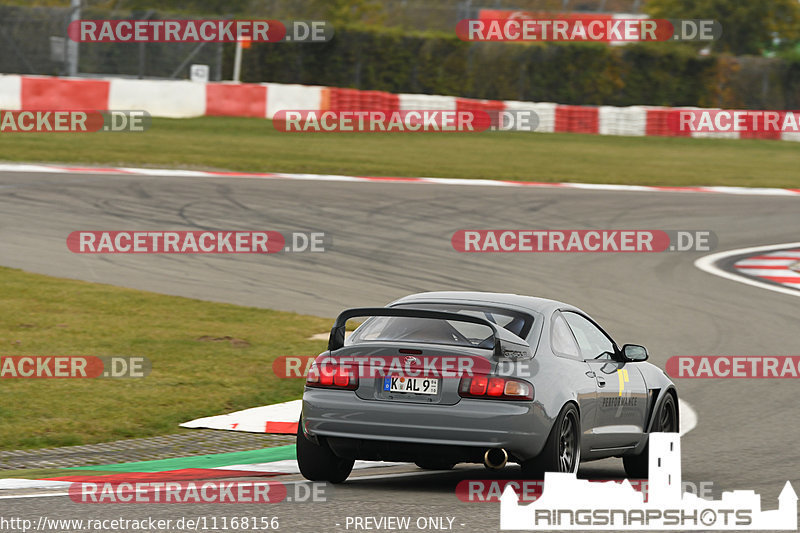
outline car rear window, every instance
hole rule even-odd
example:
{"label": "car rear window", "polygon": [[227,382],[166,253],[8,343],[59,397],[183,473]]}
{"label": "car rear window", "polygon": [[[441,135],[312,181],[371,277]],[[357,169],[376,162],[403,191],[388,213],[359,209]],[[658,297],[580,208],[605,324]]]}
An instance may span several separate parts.
{"label": "car rear window", "polygon": [[[493,344],[492,331],[489,327],[472,323],[424,318],[402,317],[370,317],[348,338],[346,344],[351,345],[374,341],[415,342],[491,348]],[[533,325],[533,316],[500,308],[480,306],[445,304],[420,304],[408,303],[396,307],[444,311],[464,314],[482,318],[506,329],[518,337],[525,338]]]}

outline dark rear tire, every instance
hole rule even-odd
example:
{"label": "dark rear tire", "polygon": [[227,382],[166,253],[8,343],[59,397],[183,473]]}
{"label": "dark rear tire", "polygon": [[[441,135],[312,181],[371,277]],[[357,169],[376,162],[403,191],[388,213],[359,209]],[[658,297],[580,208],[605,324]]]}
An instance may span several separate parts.
{"label": "dark rear tire", "polygon": [[335,455],[324,441],[317,444],[307,438],[302,429],[302,421],[299,422],[297,434],[296,449],[298,464],[301,474],[307,479],[313,481],[326,481],[332,483],[340,483],[346,480],[352,470],[355,460],[351,458],[342,458]]}
{"label": "dark rear tire", "polygon": [[429,459],[422,459],[415,461],[416,466],[422,469],[427,470],[448,470],[452,469],[456,464],[445,460]]}
{"label": "dark rear tire", "polygon": [[545,472],[577,473],[580,463],[580,420],[577,409],[574,404],[570,403],[563,407],[555,422],[542,452],[535,458],[521,464],[524,475],[541,475]]}
{"label": "dark rear tire", "polygon": [[[656,416],[653,428],[653,432],[678,432],[678,428],[677,407],[674,398],[671,394],[667,394]],[[623,463],[626,474],[629,479],[647,479],[649,475],[649,441],[641,454],[635,455],[623,456]]]}

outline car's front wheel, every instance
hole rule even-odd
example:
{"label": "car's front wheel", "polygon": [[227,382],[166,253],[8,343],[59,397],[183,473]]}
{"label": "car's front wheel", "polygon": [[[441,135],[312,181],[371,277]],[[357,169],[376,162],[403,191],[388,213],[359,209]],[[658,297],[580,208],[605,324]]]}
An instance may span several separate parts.
{"label": "car's front wheel", "polygon": [[342,458],[335,455],[325,442],[315,443],[306,437],[302,428],[302,421],[299,422],[297,431],[296,450],[298,464],[301,474],[307,479],[313,481],[326,481],[332,483],[340,483],[346,480],[352,470],[354,463],[354,459]]}
{"label": "car's front wheel", "polygon": [[539,475],[545,472],[577,473],[580,462],[580,420],[577,409],[574,404],[568,403],[562,410],[557,417],[543,450],[537,457],[521,464],[524,475]]}
{"label": "car's front wheel", "polygon": [[[671,394],[667,394],[655,418],[653,429],[654,432],[679,432],[678,426],[677,407],[674,399]],[[623,463],[626,474],[629,479],[647,479],[649,474],[649,442],[640,455],[633,455],[623,456]]]}

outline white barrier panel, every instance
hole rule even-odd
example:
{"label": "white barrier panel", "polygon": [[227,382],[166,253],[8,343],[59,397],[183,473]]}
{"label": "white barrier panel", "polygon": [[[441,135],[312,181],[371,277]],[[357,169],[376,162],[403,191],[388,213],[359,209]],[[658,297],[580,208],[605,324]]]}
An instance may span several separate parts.
{"label": "white barrier panel", "polygon": [[109,109],[116,110],[144,110],[156,117],[179,118],[187,118],[205,115],[206,107],[206,93],[205,84],[181,80],[165,81],[116,79],[111,79],[109,94]]}
{"label": "white barrier panel", "polygon": [[415,94],[402,93],[398,95],[399,97],[399,107],[401,111],[410,110],[445,110],[452,111],[456,110],[456,97],[437,95]]}
{"label": "white barrier panel", "polygon": [[643,136],[646,134],[647,112],[645,107],[639,106],[622,107],[604,106],[599,107],[599,135]]}
{"label": "white barrier panel", "polygon": [[5,110],[21,110],[21,76],[15,75],[0,75],[0,109]]}
{"label": "white barrier panel", "polygon": [[317,86],[310,86],[294,84],[287,84],[267,83],[267,95],[266,118],[272,119],[277,112],[281,110],[318,110],[322,108],[322,91],[323,87]]}
{"label": "white barrier panel", "polygon": [[553,133],[555,129],[555,112],[557,104],[546,102],[539,103],[518,101],[505,101],[505,110],[531,110],[535,112],[540,120],[535,132]]}

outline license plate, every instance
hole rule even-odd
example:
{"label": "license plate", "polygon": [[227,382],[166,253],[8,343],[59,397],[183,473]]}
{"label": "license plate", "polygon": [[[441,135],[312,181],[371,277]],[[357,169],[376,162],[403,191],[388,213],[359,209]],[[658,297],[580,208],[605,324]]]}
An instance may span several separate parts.
{"label": "license plate", "polygon": [[425,394],[434,395],[438,393],[439,383],[438,379],[414,377],[406,377],[393,376],[384,378],[383,391],[394,392]]}

